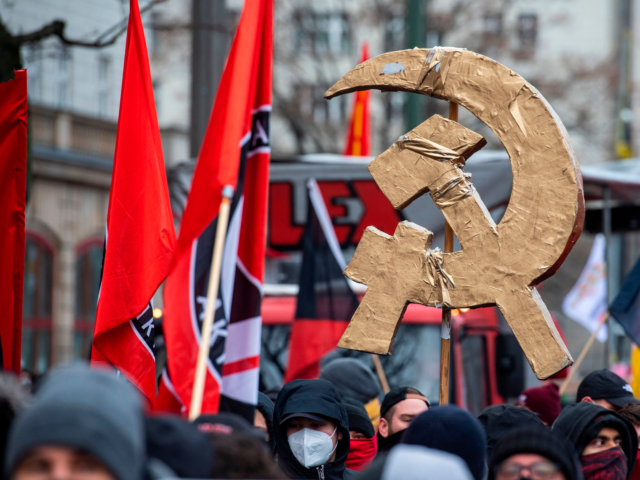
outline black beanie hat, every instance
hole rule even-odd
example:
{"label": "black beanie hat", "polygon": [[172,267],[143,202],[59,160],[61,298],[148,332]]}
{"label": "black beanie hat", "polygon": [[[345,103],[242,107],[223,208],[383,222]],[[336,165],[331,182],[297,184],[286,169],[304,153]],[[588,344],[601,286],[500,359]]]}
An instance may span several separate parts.
{"label": "black beanie hat", "polygon": [[545,427],[538,415],[524,408],[520,408],[507,404],[501,404],[488,407],[479,414],[478,419],[482,425],[485,431],[487,440],[487,456],[490,458],[495,447],[499,441],[513,430],[527,426],[540,427]]}
{"label": "black beanie hat", "polygon": [[513,455],[530,453],[540,455],[557,464],[567,480],[582,480],[582,469],[577,455],[572,445],[567,441],[554,434],[543,426],[527,426],[513,429],[499,440],[489,461],[489,471],[488,480],[494,480],[499,465]]}
{"label": "black beanie hat", "polygon": [[164,415],[145,418],[147,454],[148,458],[155,458],[163,462],[174,471],[179,478],[208,478],[211,474],[213,464],[211,447],[207,436],[199,431],[197,427],[177,416]]}
{"label": "black beanie hat", "polygon": [[375,374],[360,360],[353,358],[340,358],[323,365],[318,378],[333,383],[342,398],[346,397],[355,399],[365,404],[373,399],[378,397],[382,392],[379,381]]}
{"label": "black beanie hat", "polygon": [[356,431],[362,434],[367,438],[371,438],[376,434],[372,423],[362,402],[349,398],[342,398],[347,413],[350,431]]}
{"label": "black beanie hat", "polygon": [[103,463],[118,480],[139,480],[142,474],[145,456],[144,424],[140,397],[133,386],[109,372],[91,369],[82,364],[54,370],[44,379],[32,404],[18,415],[11,428],[4,472],[10,477],[21,460],[37,447],[53,445],[72,448],[85,452]]}
{"label": "black beanie hat", "polygon": [[484,479],[486,447],[485,433],[478,420],[468,412],[456,406],[442,406],[424,412],[414,418],[409,426],[405,431],[401,441],[402,444],[420,445],[454,454],[462,458],[466,463],[475,480],[480,480]]}

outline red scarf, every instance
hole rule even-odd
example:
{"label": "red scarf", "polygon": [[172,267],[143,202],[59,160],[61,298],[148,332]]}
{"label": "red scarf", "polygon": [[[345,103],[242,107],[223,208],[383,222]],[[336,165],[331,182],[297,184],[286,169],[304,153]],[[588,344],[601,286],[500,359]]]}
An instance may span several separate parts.
{"label": "red scarf", "polygon": [[346,461],[346,467],[353,470],[362,471],[371,464],[377,452],[377,439],[375,435],[371,438],[359,439],[350,439],[350,449]]}
{"label": "red scarf", "polygon": [[616,447],[604,451],[581,457],[581,462],[585,480],[626,480],[627,474],[627,458],[621,449]]}

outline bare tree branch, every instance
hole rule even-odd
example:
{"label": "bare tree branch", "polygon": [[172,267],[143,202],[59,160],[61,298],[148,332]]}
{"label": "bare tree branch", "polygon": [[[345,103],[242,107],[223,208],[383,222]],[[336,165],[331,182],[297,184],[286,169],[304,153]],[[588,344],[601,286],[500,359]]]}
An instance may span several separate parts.
{"label": "bare tree branch", "polygon": [[[19,45],[39,42],[51,36],[57,36],[63,44],[70,46],[77,46],[89,48],[101,48],[109,46],[115,43],[118,38],[126,31],[128,23],[128,16],[121,20],[106,30],[93,41],[74,40],[67,38],[64,31],[66,26],[66,22],[59,20],[55,20],[36,31],[27,34],[14,36],[14,41]],[[139,10],[141,14],[149,10],[154,6],[167,0],[152,0]]]}

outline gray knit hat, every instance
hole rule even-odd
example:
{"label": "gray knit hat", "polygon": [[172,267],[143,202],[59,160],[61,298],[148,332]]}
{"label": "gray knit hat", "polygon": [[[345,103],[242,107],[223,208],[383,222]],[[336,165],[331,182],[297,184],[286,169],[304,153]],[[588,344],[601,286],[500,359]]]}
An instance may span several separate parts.
{"label": "gray knit hat", "polygon": [[6,477],[10,477],[21,460],[37,447],[54,445],[74,448],[89,454],[102,462],[118,480],[140,480],[145,458],[145,449],[143,415],[140,399],[134,387],[110,373],[90,369],[85,365],[75,365],[52,371],[41,385],[31,406],[19,414],[12,426],[9,436],[5,467]]}

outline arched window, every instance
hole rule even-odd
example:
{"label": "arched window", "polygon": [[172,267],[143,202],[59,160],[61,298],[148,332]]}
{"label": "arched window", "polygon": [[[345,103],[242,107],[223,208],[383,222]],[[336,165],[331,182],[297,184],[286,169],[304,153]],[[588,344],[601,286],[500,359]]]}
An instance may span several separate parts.
{"label": "arched window", "polygon": [[104,241],[100,239],[92,239],[82,244],[77,250],[76,263],[76,301],[74,343],[74,358],[88,359],[93,335],[95,316],[100,286]]}
{"label": "arched window", "polygon": [[38,374],[44,373],[51,364],[52,324],[53,256],[53,248],[49,242],[39,235],[31,232],[26,232],[23,308],[22,357],[22,367],[30,370]]}

